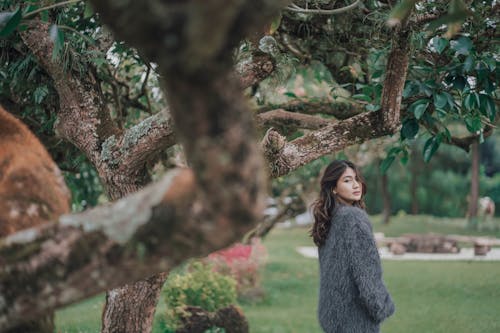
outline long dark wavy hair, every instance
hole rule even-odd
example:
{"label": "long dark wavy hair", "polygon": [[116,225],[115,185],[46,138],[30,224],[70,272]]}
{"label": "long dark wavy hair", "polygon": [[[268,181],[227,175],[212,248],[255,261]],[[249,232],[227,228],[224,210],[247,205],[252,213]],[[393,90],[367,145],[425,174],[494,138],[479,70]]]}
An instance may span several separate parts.
{"label": "long dark wavy hair", "polygon": [[367,189],[365,181],[359,169],[351,162],[347,160],[335,160],[329,164],[325,170],[320,182],[320,186],[321,186],[319,198],[311,205],[314,218],[314,223],[310,231],[310,235],[313,239],[314,242],[318,247],[322,245],[326,239],[330,228],[331,220],[335,207],[341,204],[337,196],[333,194],[332,190],[336,187],[338,180],[348,167],[353,169],[362,188],[362,195],[360,200],[355,202],[353,205],[366,210],[364,199]]}

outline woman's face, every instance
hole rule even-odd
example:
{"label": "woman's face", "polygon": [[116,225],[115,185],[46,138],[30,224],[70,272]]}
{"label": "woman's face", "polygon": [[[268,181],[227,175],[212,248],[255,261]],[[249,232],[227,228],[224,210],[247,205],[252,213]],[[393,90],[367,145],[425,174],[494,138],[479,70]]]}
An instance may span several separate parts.
{"label": "woman's face", "polygon": [[351,167],[347,167],[345,171],[341,176],[337,182],[337,184],[333,191],[341,201],[350,205],[351,205],[355,202],[360,200],[362,195],[362,187],[361,183],[355,172]]}

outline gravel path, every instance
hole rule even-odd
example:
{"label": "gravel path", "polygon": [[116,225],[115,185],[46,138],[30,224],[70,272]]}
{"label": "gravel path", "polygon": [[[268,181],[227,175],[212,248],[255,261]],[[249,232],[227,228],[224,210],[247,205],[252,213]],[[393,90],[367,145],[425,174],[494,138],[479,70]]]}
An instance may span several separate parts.
{"label": "gravel path", "polygon": [[[402,255],[395,255],[389,252],[387,248],[380,248],[379,251],[381,259],[388,260],[419,260],[432,261],[436,260],[447,261],[454,261],[458,260],[469,261],[500,261],[500,248],[493,248],[484,256],[475,256],[474,253],[473,248],[462,248],[460,252],[456,254],[426,253],[406,253]],[[315,247],[297,247],[295,250],[305,257],[316,258],[318,257],[317,248]]]}

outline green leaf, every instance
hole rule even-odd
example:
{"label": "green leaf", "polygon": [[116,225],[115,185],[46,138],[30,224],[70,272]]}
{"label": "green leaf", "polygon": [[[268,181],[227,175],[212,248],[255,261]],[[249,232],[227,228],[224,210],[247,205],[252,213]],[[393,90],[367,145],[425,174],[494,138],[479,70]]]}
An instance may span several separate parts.
{"label": "green leaf", "polygon": [[378,70],[374,71],[371,77],[373,78],[371,79],[376,79],[380,77],[381,77],[384,72],[381,70]]}
{"label": "green leaf", "polygon": [[419,93],[419,85],[413,81],[408,81],[405,86],[405,87],[403,91],[403,98],[407,98],[411,96],[415,95]]}
{"label": "green leaf", "polygon": [[448,128],[445,127],[444,130],[443,134],[450,142],[451,140],[451,133],[448,129]]}
{"label": "green leaf", "polygon": [[486,93],[491,94],[495,89],[496,88],[494,82],[493,82],[488,78],[483,79],[485,80],[479,80],[479,86],[483,88]]}
{"label": "green leaf", "polygon": [[471,115],[464,117],[464,120],[466,124],[467,129],[472,133],[476,133],[476,132],[481,130],[482,126],[481,119],[477,116],[469,116]]}
{"label": "green leaf", "polygon": [[445,94],[447,98],[447,105],[451,108],[453,108],[455,104],[455,101],[451,94],[450,94],[447,92],[443,92],[443,94]]}
{"label": "green leaf", "polygon": [[20,22],[22,17],[22,13],[20,8],[19,7],[16,11],[12,12],[1,12],[0,15],[0,37],[6,37],[10,35],[11,33],[15,31]]}
{"label": "green leaf", "polygon": [[402,150],[402,148],[400,147],[394,147],[390,149],[388,153],[388,156],[391,156],[399,154]]}
{"label": "green leaf", "polygon": [[56,24],[54,24],[50,27],[49,32],[49,34],[52,41],[53,41],[54,45],[52,56],[53,59],[57,58],[62,50],[64,46],[64,33],[60,30]]}
{"label": "green leaf", "polygon": [[465,72],[470,72],[474,67],[474,60],[472,56],[470,55],[468,55],[463,64],[463,68]]}
{"label": "green leaf", "polygon": [[441,140],[439,136],[435,136],[428,139],[425,144],[424,147],[423,153],[424,159],[425,162],[429,162],[432,157],[439,147]]}
{"label": "green leaf", "polygon": [[396,156],[393,155],[389,156],[382,161],[380,165],[380,171],[384,174],[385,174],[395,159],[395,157]]}
{"label": "green leaf", "polygon": [[494,71],[496,68],[496,61],[493,57],[489,57],[485,59],[484,60],[484,61],[487,65],[490,71]]}
{"label": "green leaf", "polygon": [[477,107],[476,100],[476,99],[472,93],[465,95],[465,97],[463,101],[463,106],[464,106],[466,110],[470,111],[476,108]]}
{"label": "green leaf", "polygon": [[276,17],[275,17],[271,23],[269,31],[270,36],[271,35],[278,30],[279,27],[281,23],[282,17],[282,15],[280,14]]}
{"label": "green leaf", "polygon": [[89,2],[90,1],[86,1],[85,4],[84,14],[84,18],[87,19],[93,16],[94,15],[94,11],[92,7]]}
{"label": "green leaf", "polygon": [[23,11],[23,16],[30,13],[31,12],[38,9],[40,7],[37,5],[31,4],[27,6]]}
{"label": "green leaf", "polygon": [[48,90],[47,86],[38,86],[33,93],[34,100],[36,104],[40,104],[43,100],[48,94],[49,90]]}
{"label": "green leaf", "polygon": [[296,93],[290,92],[285,92],[284,95],[290,97],[295,98],[299,98],[294,94]]}
{"label": "green leaf", "polygon": [[368,96],[364,94],[356,94],[352,96],[352,98],[365,101],[370,102],[371,100],[372,99]]}
{"label": "green leaf", "polygon": [[430,97],[433,93],[433,91],[432,87],[429,86],[431,85],[424,83],[420,83],[419,87],[420,89],[420,93],[426,94],[425,95]]}
{"label": "green leaf", "polygon": [[403,124],[401,130],[401,135],[403,139],[413,139],[418,132],[419,130],[419,125],[417,121],[415,119],[411,118],[403,122]]}
{"label": "green leaf", "polygon": [[371,85],[367,85],[361,89],[363,95],[367,95],[368,96],[372,95],[375,91],[376,90],[376,86]]}
{"label": "green leaf", "polygon": [[447,105],[448,101],[448,96],[443,92],[435,94],[434,95],[434,104],[436,108],[438,108],[442,109]]}
{"label": "green leaf", "polygon": [[404,165],[406,165],[407,164],[409,159],[409,155],[407,150],[403,150],[402,153],[403,151],[403,155],[400,159],[400,162]]}
{"label": "green leaf", "polygon": [[428,100],[426,99],[420,99],[410,105],[409,109],[409,113],[410,112],[414,113],[416,119],[420,119],[422,117],[426,110],[429,104]]}
{"label": "green leaf", "polygon": [[484,94],[479,94],[480,103],[479,105],[479,109],[483,115],[488,116],[489,120],[493,122],[495,118],[496,114],[496,107],[495,103],[492,98],[488,95]]}
{"label": "green leaf", "polygon": [[44,22],[47,23],[49,22],[49,19],[48,10],[45,10],[40,13],[41,20]]}
{"label": "green leaf", "polygon": [[474,91],[472,94],[473,96],[474,99],[475,97],[475,101],[476,107],[479,107],[480,103],[480,97],[478,93]]}
{"label": "green leaf", "polygon": [[365,106],[365,109],[368,111],[373,112],[379,110],[381,108],[380,105],[369,104]]}
{"label": "green leaf", "polygon": [[449,43],[448,39],[439,37],[435,37],[430,41],[432,41],[432,45],[433,45],[435,49],[438,54],[441,54],[445,48],[449,45]]}
{"label": "green leaf", "polygon": [[473,44],[470,38],[463,36],[462,36],[456,40],[452,42],[450,47],[455,51],[458,56],[460,54],[465,55],[469,55],[470,51],[472,48]]}

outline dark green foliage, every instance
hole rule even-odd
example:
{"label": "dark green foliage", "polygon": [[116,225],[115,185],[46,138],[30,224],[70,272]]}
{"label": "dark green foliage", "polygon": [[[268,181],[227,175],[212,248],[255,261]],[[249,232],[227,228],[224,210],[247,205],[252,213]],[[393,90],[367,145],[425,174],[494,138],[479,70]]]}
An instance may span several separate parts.
{"label": "dark green foliage", "polygon": [[13,33],[21,21],[22,16],[20,8],[15,11],[13,12],[6,12],[0,13],[0,37],[6,37]]}
{"label": "dark green foliage", "polygon": [[[455,147],[443,145],[428,163],[424,163],[421,157],[412,158],[406,166],[401,163],[393,163],[391,167],[387,172],[388,177],[389,191],[391,198],[391,213],[395,214],[400,211],[411,212],[412,203],[411,190],[411,184],[412,170],[417,173],[417,200],[420,214],[455,217],[464,217],[468,206],[467,197],[470,191],[470,155]],[[376,164],[370,164],[362,168],[363,173],[367,181],[368,191],[366,198],[367,207],[370,213],[381,213],[383,206],[380,177],[380,173]],[[500,202],[500,173],[490,177],[486,176],[484,167],[480,169],[480,196],[489,196],[496,202]],[[426,140],[418,140],[418,151],[422,150],[425,146]],[[431,142],[435,138],[430,138]],[[496,216],[500,215],[497,211]]]}
{"label": "dark green foliage", "polygon": [[100,182],[99,177],[95,169],[85,157],[80,154],[72,161],[68,161],[63,164],[63,166],[68,166],[72,171],[68,171],[64,172],[65,179],[66,183],[72,194],[72,211],[80,211],[87,208],[95,206],[98,204],[100,198],[104,196],[104,191]]}

